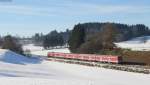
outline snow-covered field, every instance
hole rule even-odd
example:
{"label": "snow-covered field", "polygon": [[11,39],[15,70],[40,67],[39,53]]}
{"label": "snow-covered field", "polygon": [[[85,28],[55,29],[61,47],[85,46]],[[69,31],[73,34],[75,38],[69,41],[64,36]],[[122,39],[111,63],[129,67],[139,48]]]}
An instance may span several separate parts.
{"label": "snow-covered field", "polygon": [[34,44],[30,44],[28,45],[24,45],[23,48],[24,52],[26,50],[30,50],[32,55],[46,56],[47,56],[47,53],[50,52],[57,52],[70,53],[69,49],[68,48],[58,49],[46,50],[45,51],[43,47],[37,46],[32,45]]}
{"label": "snow-covered field", "polygon": [[34,46],[34,44],[27,44],[29,45],[24,45],[23,48],[23,50],[27,50],[36,51],[40,51],[44,49],[43,47],[39,46]]}
{"label": "snow-covered field", "polygon": [[0,85],[149,85],[150,83],[150,75],[134,73],[127,72],[114,70],[107,69],[94,67],[89,67],[80,65],[68,64],[56,62],[48,61],[43,61],[37,58],[34,58],[30,59],[23,56],[19,55],[7,50],[0,50]]}
{"label": "snow-covered field", "polygon": [[142,36],[144,37],[139,37],[132,39],[131,40],[118,43],[116,43],[117,46],[123,48],[134,50],[141,51],[150,51],[150,36]]}
{"label": "snow-covered field", "polygon": [[[134,73],[121,71],[108,69],[95,67],[91,67],[79,65],[63,63],[56,62],[50,61],[42,60],[38,57],[30,58],[20,55],[8,50],[2,50],[1,48],[0,53],[0,85],[150,85],[150,75],[146,74],[144,74]],[[43,56],[47,55],[47,52],[64,52],[68,53],[70,52],[67,48],[63,49],[44,50],[39,47],[37,47],[32,45],[28,45],[23,47],[27,48],[25,49],[30,49],[32,54],[37,55],[43,55]]]}
{"label": "snow-covered field", "polygon": [[56,49],[48,50],[36,51],[31,51],[31,54],[36,55],[43,56],[47,56],[47,53],[50,52],[58,52],[69,53],[71,52],[67,49],[69,48],[66,48],[62,49]]}
{"label": "snow-covered field", "polygon": [[1,85],[148,85],[150,84],[149,79],[150,81],[150,76],[148,75],[141,74],[137,74],[119,71],[111,70],[100,68],[88,67],[84,66],[67,64],[55,62],[42,62],[41,64],[31,65],[21,66],[23,65],[12,65],[4,63],[3,63],[1,68],[3,68],[6,66],[8,66],[4,69],[0,69],[1,73],[0,82]]}

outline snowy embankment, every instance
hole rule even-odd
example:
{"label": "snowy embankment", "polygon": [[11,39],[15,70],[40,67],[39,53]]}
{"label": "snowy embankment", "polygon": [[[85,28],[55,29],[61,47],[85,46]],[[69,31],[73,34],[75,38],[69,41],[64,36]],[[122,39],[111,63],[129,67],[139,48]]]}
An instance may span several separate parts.
{"label": "snowy embankment", "polygon": [[[52,63],[46,62],[41,63],[43,64],[37,65],[29,65],[22,67],[24,66],[13,66],[15,67],[12,69],[6,69],[11,71],[7,72],[11,74],[15,73],[16,76],[14,77],[1,77],[0,79],[0,83],[4,85],[149,85],[150,76],[148,75],[141,74],[137,74],[119,71],[105,69],[101,68],[89,67],[77,65],[67,64],[55,62],[50,62]],[[16,70],[15,68],[17,68],[17,71],[13,71]]]}
{"label": "snowy embankment", "polygon": [[129,49],[137,51],[150,51],[150,36],[142,36],[144,37],[139,37],[132,39],[131,40],[122,42],[116,43],[117,46],[123,48]]}
{"label": "snowy embankment", "polygon": [[[102,68],[90,67],[79,65],[69,64],[56,62],[48,61],[42,61],[38,59],[29,59],[23,56],[19,55],[7,50],[1,50],[0,53],[1,60],[0,61],[0,84],[3,85],[101,85],[99,84],[104,85],[148,85],[150,84],[149,79],[150,81],[150,75],[141,74],[126,72],[114,70],[106,69]],[[15,64],[14,62],[10,62],[12,59],[13,57],[15,60]],[[19,62],[27,62],[23,64]],[[37,62],[32,62],[32,60],[35,61]],[[4,60],[5,58],[5,62]]]}
{"label": "snowy embankment", "polygon": [[11,51],[3,49],[0,49],[0,62],[10,63],[17,64],[24,64],[22,65],[32,63],[36,63],[41,59],[37,58],[29,58],[24,56]]}
{"label": "snowy embankment", "polygon": [[[126,72],[122,71],[108,69],[93,67],[84,66],[80,65],[70,64],[56,62],[41,60],[38,58],[28,58],[24,56],[20,55],[8,50],[0,50],[0,85],[148,85],[150,84],[149,79],[150,81],[150,75],[146,74],[142,74]],[[68,53],[67,49],[61,49],[60,51],[64,52],[67,51]],[[56,50],[51,50],[54,51],[58,51],[58,50],[54,49]]]}

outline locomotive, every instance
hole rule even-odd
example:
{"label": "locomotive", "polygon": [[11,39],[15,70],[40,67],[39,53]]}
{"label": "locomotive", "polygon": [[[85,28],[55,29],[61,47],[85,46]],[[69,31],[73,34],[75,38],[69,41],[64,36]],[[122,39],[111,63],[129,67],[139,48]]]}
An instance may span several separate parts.
{"label": "locomotive", "polygon": [[89,54],[79,54],[67,53],[53,52],[48,52],[48,56],[49,58],[53,58],[68,59],[72,59],[76,60],[85,61],[97,62],[112,63],[117,64],[121,62],[121,60],[122,60],[120,56],[108,55],[103,55]]}

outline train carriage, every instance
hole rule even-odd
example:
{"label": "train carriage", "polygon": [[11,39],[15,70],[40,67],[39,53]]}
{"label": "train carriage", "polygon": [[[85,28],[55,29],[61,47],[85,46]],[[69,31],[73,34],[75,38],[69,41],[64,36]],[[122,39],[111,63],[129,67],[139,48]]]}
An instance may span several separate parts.
{"label": "train carriage", "polygon": [[53,52],[49,52],[48,55],[48,57],[54,58],[52,57],[56,58],[55,57],[59,58],[72,59],[81,60],[85,61],[100,62],[115,63],[120,63],[121,61],[121,57],[119,56],[106,55],[102,55],[88,54],[80,54],[66,53]]}

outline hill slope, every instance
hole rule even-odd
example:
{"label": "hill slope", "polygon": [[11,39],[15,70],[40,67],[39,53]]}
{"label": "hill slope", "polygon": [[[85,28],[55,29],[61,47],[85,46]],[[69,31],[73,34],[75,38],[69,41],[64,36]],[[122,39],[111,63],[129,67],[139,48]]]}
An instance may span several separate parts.
{"label": "hill slope", "polygon": [[0,49],[0,61],[3,62],[11,63],[18,64],[22,64],[35,63],[39,62],[39,60],[35,58],[32,58],[32,59],[24,56],[16,53],[9,50]]}
{"label": "hill slope", "polygon": [[130,40],[122,42],[116,43],[117,46],[123,48],[125,48],[138,51],[150,51],[150,36],[142,36],[144,37],[140,37],[134,38]]}

